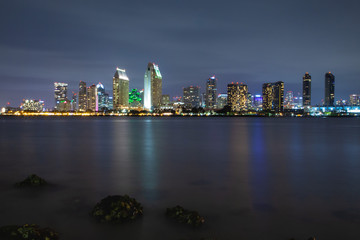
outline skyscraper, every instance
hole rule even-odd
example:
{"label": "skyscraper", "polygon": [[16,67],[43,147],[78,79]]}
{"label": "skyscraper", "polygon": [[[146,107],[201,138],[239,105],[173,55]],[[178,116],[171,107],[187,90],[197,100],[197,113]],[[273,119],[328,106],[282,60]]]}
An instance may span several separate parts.
{"label": "skyscraper", "polygon": [[87,110],[90,110],[94,112],[98,111],[98,102],[97,93],[97,89],[95,84],[92,84],[87,90]]}
{"label": "skyscraper", "polygon": [[263,86],[263,110],[266,111],[274,111],[277,113],[282,112],[284,109],[284,83],[281,81],[273,83],[264,83]]}
{"label": "skyscraper", "polygon": [[274,95],[273,100],[273,109],[276,113],[283,112],[284,108],[284,82],[280,81],[273,83],[273,93]]}
{"label": "skyscraper", "polygon": [[145,108],[149,110],[153,110],[160,107],[161,106],[162,90],[162,76],[159,69],[158,65],[154,63],[148,63],[147,69],[145,73],[144,80],[144,108]]}
{"label": "skyscraper", "polygon": [[60,111],[64,111],[65,110],[60,107],[61,102],[62,103],[64,103],[69,100],[67,100],[67,92],[68,84],[66,83],[61,83],[55,82],[54,85],[54,91],[55,105],[55,109]]}
{"label": "skyscraper", "polygon": [[307,71],[303,77],[303,105],[304,107],[309,106],[311,106],[311,76]]}
{"label": "skyscraper", "polygon": [[228,95],[227,93],[225,94],[218,94],[217,101],[217,108],[219,109],[223,109],[227,104]]}
{"label": "skyscraper", "polygon": [[205,94],[205,108],[211,109],[215,109],[216,108],[217,92],[217,80],[215,76],[212,76],[207,80]]}
{"label": "skyscraper", "polygon": [[104,85],[99,82],[96,86],[97,90],[98,107],[98,110],[101,111],[106,110],[107,108],[106,99],[107,101],[106,96]]}
{"label": "skyscraper", "polygon": [[231,108],[232,111],[244,111],[248,109],[248,90],[247,85],[246,85],[242,83],[241,84],[237,83],[230,83],[232,84],[228,84],[227,90],[228,89],[227,95],[228,95],[227,103]]}
{"label": "skyscraper", "polygon": [[334,106],[335,87],[335,76],[330,72],[329,72],[325,74],[325,106]]}
{"label": "skyscraper", "polygon": [[78,107],[79,111],[86,111],[87,109],[87,92],[86,83],[82,81],[80,81],[79,86],[78,103]]}
{"label": "skyscraper", "polygon": [[263,102],[262,107],[263,105],[263,111],[270,111],[272,110],[273,98],[273,87],[271,83],[264,83],[262,88]]}
{"label": "skyscraper", "polygon": [[129,105],[129,79],[127,75],[125,70],[123,69],[116,68],[116,71],[113,78],[113,109],[119,111],[124,109],[128,109]]}
{"label": "skyscraper", "polygon": [[191,86],[183,89],[183,101],[186,108],[191,108],[200,107],[200,87],[195,86]]}

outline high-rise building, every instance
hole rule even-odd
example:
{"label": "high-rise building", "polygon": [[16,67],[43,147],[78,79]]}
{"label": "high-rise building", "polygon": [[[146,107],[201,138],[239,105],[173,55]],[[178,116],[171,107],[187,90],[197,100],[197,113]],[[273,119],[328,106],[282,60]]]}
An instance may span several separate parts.
{"label": "high-rise building", "polygon": [[294,105],[294,96],[292,91],[287,91],[285,97],[284,104],[284,108],[287,109],[292,109]]}
{"label": "high-rise building", "polygon": [[273,83],[264,83],[263,86],[263,110],[266,111],[274,111],[277,113],[282,112],[284,108],[284,83],[281,81]]}
{"label": "high-rise building", "polygon": [[335,92],[335,76],[330,72],[329,72],[325,74],[325,101],[324,105],[327,106],[334,106]]}
{"label": "high-rise building", "polygon": [[212,76],[207,80],[205,94],[205,108],[210,109],[214,109],[216,108],[217,92],[217,80],[215,76]]}
{"label": "high-rise building", "polygon": [[311,106],[311,76],[307,71],[303,77],[303,105],[304,107],[309,106]]}
{"label": "high-rise building", "polygon": [[185,107],[186,108],[190,108],[188,109],[200,107],[201,102],[200,101],[200,87],[196,86],[191,86],[189,87],[183,88],[183,100]]}
{"label": "high-rise building", "polygon": [[79,85],[78,102],[78,107],[79,111],[86,111],[87,109],[87,92],[86,83],[82,81],[80,81]]}
{"label": "high-rise building", "polygon": [[232,84],[228,84],[227,88],[228,90],[227,94],[228,96],[227,103],[230,107],[232,111],[244,111],[248,109],[248,90],[247,85],[246,85],[242,83],[241,84],[237,83],[230,83]]}
{"label": "high-rise building", "polygon": [[55,105],[55,109],[59,111],[63,111],[65,110],[60,107],[60,103],[64,103],[64,102],[68,101],[67,96],[67,92],[68,84],[66,83],[61,83],[55,82],[54,85],[54,91]]}
{"label": "high-rise building", "polygon": [[73,92],[73,97],[71,101],[71,110],[73,111],[77,111],[77,102],[78,94]]}
{"label": "high-rise building", "polygon": [[262,95],[254,95],[253,102],[253,107],[256,108],[262,108],[263,104],[263,99]]}
{"label": "high-rise building", "polygon": [[144,107],[148,110],[153,110],[159,108],[160,108],[161,104],[162,90],[162,76],[159,69],[158,65],[154,63],[148,63],[147,69],[145,73],[144,80]]}
{"label": "high-rise building", "polygon": [[271,83],[264,83],[262,88],[263,102],[263,111],[271,111],[273,108],[273,87]]}
{"label": "high-rise building", "polygon": [[360,104],[360,94],[351,94],[350,97],[349,101],[350,105],[355,106],[359,106]]}
{"label": "high-rise building", "polygon": [[96,85],[97,91],[98,106],[98,110],[101,111],[107,110],[108,108],[106,100],[106,95],[104,86],[100,82]]}
{"label": "high-rise building", "polygon": [[44,101],[38,100],[26,99],[25,101],[25,98],[20,106],[20,109],[23,111],[31,111],[42,112],[44,109]]}
{"label": "high-rise building", "polygon": [[123,110],[124,109],[128,109],[129,105],[129,79],[127,75],[125,70],[123,69],[116,68],[116,71],[113,78],[113,109],[117,111]]}
{"label": "high-rise building", "polygon": [[222,93],[224,94],[218,94],[217,101],[217,108],[219,109],[223,109],[227,104],[228,94],[226,93],[227,94]]}
{"label": "high-rise building", "polygon": [[98,111],[98,102],[97,89],[95,84],[94,84],[89,87],[88,86],[87,93],[87,110],[93,111],[94,112]]}
{"label": "high-rise building", "polygon": [[273,109],[276,113],[283,112],[284,108],[284,82],[280,81],[279,81],[273,84],[273,92],[274,96],[273,101]]}

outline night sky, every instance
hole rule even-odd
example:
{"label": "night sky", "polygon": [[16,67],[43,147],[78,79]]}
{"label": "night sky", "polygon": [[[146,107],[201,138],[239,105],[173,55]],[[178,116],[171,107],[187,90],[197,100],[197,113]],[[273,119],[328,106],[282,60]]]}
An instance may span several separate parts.
{"label": "night sky", "polygon": [[319,104],[324,95],[324,74],[330,70],[336,77],[335,98],[349,99],[349,94],[360,93],[360,2],[343,0],[293,0],[275,1],[263,0],[241,1],[209,1],[195,0],[167,1],[63,0],[0,0],[0,106],[4,106],[8,101],[13,106],[19,106],[23,98],[42,99],[47,107],[54,107],[53,82],[68,82],[70,91],[77,91],[79,81],[84,80],[88,85],[100,82],[104,84],[106,91],[112,94],[112,79],[116,67],[125,68],[130,79],[130,88],[143,88],[143,78],[148,62],[157,63],[163,76],[163,94],[182,95],[182,87],[197,85],[204,91],[207,78],[215,74],[218,79],[219,93],[226,92],[226,85],[231,82],[243,82],[247,84],[251,93],[260,95],[263,82],[285,81],[285,91],[291,90],[296,93],[302,91],[302,75],[308,71],[312,77],[312,104]]}

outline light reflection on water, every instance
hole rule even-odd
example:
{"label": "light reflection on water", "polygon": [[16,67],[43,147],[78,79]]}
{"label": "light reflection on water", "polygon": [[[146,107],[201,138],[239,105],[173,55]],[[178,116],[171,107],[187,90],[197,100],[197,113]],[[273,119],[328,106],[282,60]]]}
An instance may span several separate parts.
{"label": "light reflection on water", "polygon": [[[216,237],[220,239],[288,239],[293,237],[303,239],[315,234],[321,239],[336,239],[340,235],[345,239],[359,239],[360,235],[357,228],[360,218],[359,197],[360,171],[360,130],[359,119],[286,119],[246,118],[152,118],[36,119],[23,120],[3,118],[0,122],[0,168],[1,174],[0,225],[32,221],[44,225],[50,225],[63,233],[63,239],[72,240],[81,237],[91,240],[119,237],[130,239],[199,239],[205,237]],[[142,202],[145,208],[145,215],[142,220],[116,228],[97,224],[89,219],[88,212],[97,201],[109,194],[129,194]],[[178,204],[200,211],[207,219],[205,226],[198,231],[168,222],[163,216],[164,208]],[[39,174],[55,184],[53,189],[35,193],[20,191],[11,187],[13,183],[33,172]]]}

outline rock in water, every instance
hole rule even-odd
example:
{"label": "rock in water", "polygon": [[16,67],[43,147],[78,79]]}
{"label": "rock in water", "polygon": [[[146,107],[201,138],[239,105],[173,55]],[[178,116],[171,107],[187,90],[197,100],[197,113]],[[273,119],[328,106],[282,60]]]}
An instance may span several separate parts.
{"label": "rock in water", "polygon": [[166,215],[178,221],[178,222],[188,224],[193,226],[196,227],[200,226],[205,222],[204,217],[200,216],[198,212],[194,211],[191,211],[187,210],[180,206],[176,206],[176,207],[166,209]]}
{"label": "rock in water", "polygon": [[47,182],[45,180],[38,176],[34,174],[31,175],[26,178],[26,179],[21,182],[16,183],[16,186],[20,187],[35,186],[42,186],[47,185]]}
{"label": "rock in water", "polygon": [[37,225],[33,224],[29,225],[30,224],[27,224],[23,225],[13,225],[0,227],[0,239],[13,240],[21,240],[25,239],[30,240],[57,240],[59,239],[58,235],[59,235],[57,232],[52,229],[48,228],[41,228]]}
{"label": "rock in water", "polygon": [[91,213],[92,216],[100,222],[115,223],[119,223],[128,221],[133,220],[143,215],[143,208],[139,202],[132,198],[127,195],[121,196],[116,195],[112,196],[109,196],[103,199],[98,203],[96,204]]}

